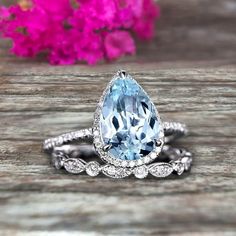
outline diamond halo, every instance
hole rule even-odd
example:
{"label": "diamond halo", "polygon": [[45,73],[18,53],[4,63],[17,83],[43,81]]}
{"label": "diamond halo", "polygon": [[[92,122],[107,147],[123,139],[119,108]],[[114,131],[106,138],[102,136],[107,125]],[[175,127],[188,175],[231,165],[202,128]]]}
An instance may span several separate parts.
{"label": "diamond halo", "polygon": [[[132,175],[139,179],[145,178],[149,175],[160,178],[166,177],[173,173],[181,176],[183,172],[191,170],[192,158],[192,153],[182,148],[175,148],[170,145],[171,142],[187,134],[187,130],[186,125],[178,122],[162,122],[155,106],[143,88],[129,75],[123,71],[119,71],[108,84],[101,97],[95,112],[93,127],[70,132],[51,138],[46,139],[43,144],[44,150],[52,156],[52,164],[58,169],[64,168],[68,172],[72,174],[78,174],[85,172],[92,177],[102,174],[112,178],[124,178]],[[112,107],[106,106],[106,112],[102,113],[104,106],[104,101],[109,91],[113,92],[112,85],[122,77],[121,85],[126,87],[118,87],[118,95],[116,99],[109,97]],[[89,161],[83,159],[90,155],[93,156],[97,154],[106,163],[101,163],[93,160]],[[106,122],[108,122],[108,127],[113,130],[105,129],[105,134],[101,127],[104,117]],[[128,90],[130,84],[134,84],[134,89]],[[111,152],[113,147],[117,148],[115,153]],[[119,122],[114,124],[114,116]],[[91,144],[91,140],[95,148],[96,154]],[[121,156],[115,154],[120,152]],[[104,137],[109,140],[104,141]],[[86,144],[81,146],[80,143]],[[117,137],[117,140],[112,137]]]}

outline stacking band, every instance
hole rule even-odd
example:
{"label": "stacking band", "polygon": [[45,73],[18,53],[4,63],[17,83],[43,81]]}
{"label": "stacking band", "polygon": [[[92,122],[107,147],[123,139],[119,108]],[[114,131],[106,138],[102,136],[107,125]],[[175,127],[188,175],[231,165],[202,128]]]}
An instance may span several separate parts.
{"label": "stacking band", "polygon": [[[93,129],[91,128],[68,133],[52,138],[45,140],[44,145],[44,150],[52,155],[52,164],[58,169],[63,168],[69,172],[74,174],[78,174],[84,172],[91,176],[96,176],[101,173],[113,178],[123,178],[132,174],[137,178],[144,178],[149,174],[155,177],[165,177],[173,173],[180,175],[185,171],[189,171],[192,161],[192,154],[184,149],[174,148],[167,144],[187,134],[187,130],[184,124],[172,122],[165,122],[163,123],[165,138],[165,144],[163,147],[160,155],[156,161],[150,164],[138,166],[133,168],[118,167],[110,164],[104,164],[103,162],[99,162],[97,154],[92,144],[93,140]],[[91,158],[95,157],[96,161]]]}
{"label": "stacking band", "polygon": [[[127,73],[123,70],[119,70],[108,84],[103,93],[97,105],[94,115],[94,122],[92,128],[77,131],[64,134],[57,137],[45,140],[44,145],[44,150],[52,155],[52,162],[57,169],[64,168],[69,172],[76,174],[84,172],[91,176],[96,176],[101,173],[112,178],[124,178],[132,174],[137,178],[146,178],[149,174],[156,177],[165,177],[173,173],[181,174],[185,171],[189,170],[192,162],[191,153],[183,149],[171,147],[169,144],[176,139],[187,134],[187,130],[184,124],[172,122],[162,122],[156,107],[142,87]],[[96,159],[90,160],[95,157]]]}
{"label": "stacking band", "polygon": [[[54,147],[59,146],[60,146],[69,142],[75,141],[84,142],[92,142],[93,138],[93,130],[94,129],[90,128],[88,129],[84,129],[73,132],[66,133],[56,137],[47,139],[44,141],[44,145],[43,147],[45,151],[49,151],[50,152]],[[176,122],[163,122],[163,125],[165,137],[165,144],[169,143],[187,134],[188,131],[185,124],[180,123]]]}

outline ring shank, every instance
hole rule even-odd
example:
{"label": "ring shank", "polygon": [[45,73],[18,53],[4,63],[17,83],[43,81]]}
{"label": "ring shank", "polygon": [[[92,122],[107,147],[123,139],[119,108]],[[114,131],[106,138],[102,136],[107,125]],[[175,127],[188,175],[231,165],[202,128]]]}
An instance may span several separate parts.
{"label": "ring shank", "polygon": [[[55,147],[59,146],[75,141],[79,142],[90,143],[91,145],[93,138],[93,132],[92,128],[87,128],[89,129],[84,129],[73,132],[66,133],[56,137],[52,138],[46,139],[43,146],[44,150],[48,152],[52,151]],[[165,144],[167,144],[187,134],[187,130],[186,125],[181,123],[175,122],[163,122],[164,133],[165,137]]]}
{"label": "ring shank", "polygon": [[110,164],[104,164],[98,156],[98,154],[95,150],[93,144],[93,132],[92,128],[80,130],[75,132],[66,133],[56,137],[48,139],[44,141],[44,150],[51,154],[53,166],[58,169],[63,168],[69,172],[75,174],[86,171],[89,176],[94,176],[101,172],[110,177],[115,178],[122,178],[131,174],[132,173],[138,178],[143,178],[147,176],[145,175],[140,176],[140,170],[145,171],[146,174],[150,173],[156,177],[165,177],[171,173],[176,173],[180,175],[185,171],[190,169],[192,161],[192,154],[184,149],[171,147],[169,143],[187,134],[187,130],[184,124],[172,122],[164,122],[163,124],[164,128],[165,142],[157,159],[150,164],[142,165],[135,168],[117,167],[113,166]]}

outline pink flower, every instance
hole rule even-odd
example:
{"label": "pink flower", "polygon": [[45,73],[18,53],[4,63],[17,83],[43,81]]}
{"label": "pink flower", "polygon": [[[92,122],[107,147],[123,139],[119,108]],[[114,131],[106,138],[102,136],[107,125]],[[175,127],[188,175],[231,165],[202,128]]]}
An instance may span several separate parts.
{"label": "pink flower", "polygon": [[52,64],[65,65],[73,64],[77,61],[77,57],[75,47],[73,44],[74,40],[74,37],[73,30],[68,30],[70,31],[62,31],[54,36],[54,42],[51,46],[50,44],[50,51],[48,56],[49,62]]}
{"label": "pink flower", "polygon": [[160,11],[159,9],[152,0],[146,0],[142,2],[142,7],[140,7],[141,11],[140,15],[136,18],[133,29],[134,31],[140,39],[146,40],[150,40],[154,35],[155,19],[160,15]]}
{"label": "pink flower", "polygon": [[133,38],[132,38],[130,33],[126,31],[114,31],[116,32],[109,33],[106,35],[105,40],[105,46],[106,54],[107,58],[112,60],[115,59],[116,59],[126,54],[134,54],[135,50],[135,44]]}
{"label": "pink flower", "polygon": [[113,60],[125,55],[130,55],[135,53],[135,43],[132,35],[135,34],[139,39],[149,40],[154,36],[155,21],[159,15],[159,9],[153,0],[57,0],[56,2],[53,0],[20,0],[19,5],[13,5],[8,8],[4,7],[0,7],[0,37],[11,38],[13,45],[11,51],[18,56],[33,57],[41,53],[47,54],[50,64],[73,64],[79,61],[84,61],[90,64],[95,64],[103,59]]}

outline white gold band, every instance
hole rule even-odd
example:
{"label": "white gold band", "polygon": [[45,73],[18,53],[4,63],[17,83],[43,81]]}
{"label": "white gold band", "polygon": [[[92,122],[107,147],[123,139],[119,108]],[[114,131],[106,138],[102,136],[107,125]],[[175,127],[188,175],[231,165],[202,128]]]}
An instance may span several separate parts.
{"label": "white gold band", "polygon": [[[44,141],[44,150],[52,155],[52,163],[57,169],[64,168],[70,173],[77,174],[84,172],[91,176],[97,176],[100,172],[111,178],[123,178],[131,175],[132,174],[137,178],[145,178],[150,174],[156,177],[164,177],[168,176],[172,173],[176,173],[180,175],[185,171],[190,169],[192,161],[192,154],[184,149],[174,148],[169,145],[168,144],[178,138],[187,134],[187,130],[184,124],[173,122],[165,122],[163,123],[165,138],[165,143],[160,154],[156,161],[150,164],[145,164],[138,166],[128,166],[121,167],[110,164],[105,164],[100,161],[92,145],[93,139],[93,130],[92,128],[66,133],[54,138],[50,138]],[[88,159],[92,157],[96,157],[96,160],[85,161],[84,159]]]}
{"label": "white gold band", "polygon": [[[92,140],[93,138],[93,131],[92,127],[87,129],[83,129],[76,131],[63,134],[53,138],[46,139],[44,142],[43,147],[45,151],[52,149],[57,146],[60,146],[69,142],[74,141],[85,141]],[[180,123],[176,122],[163,122],[163,126],[165,135],[165,143],[169,143],[182,136],[186,135],[188,131],[185,124]]]}

